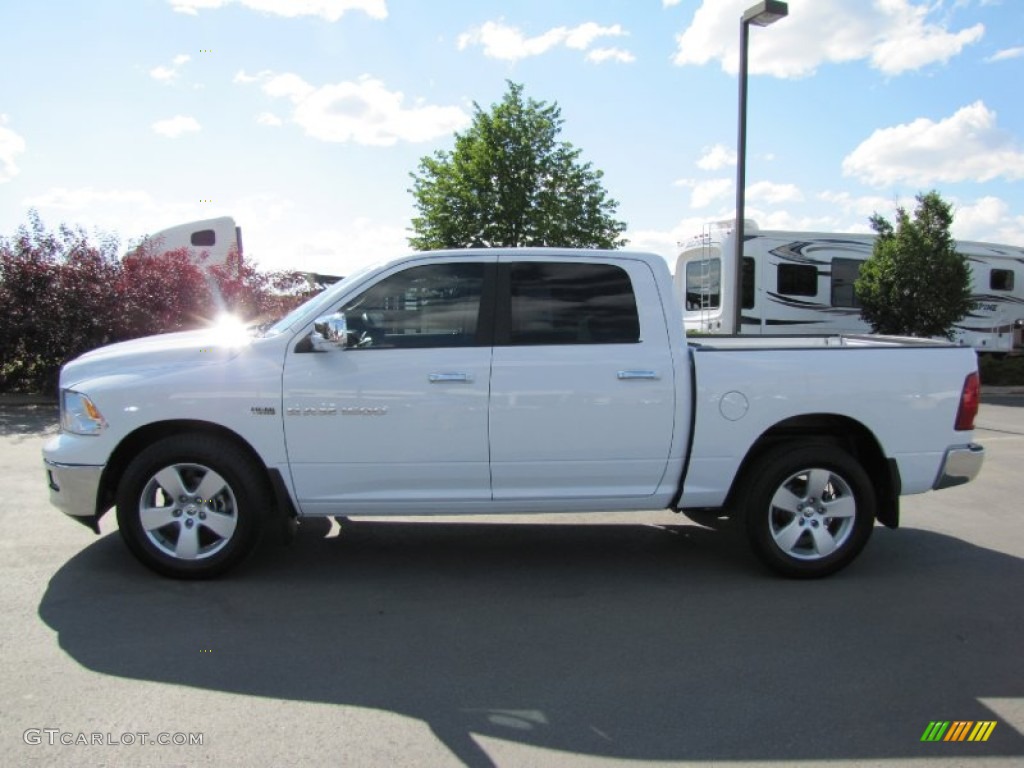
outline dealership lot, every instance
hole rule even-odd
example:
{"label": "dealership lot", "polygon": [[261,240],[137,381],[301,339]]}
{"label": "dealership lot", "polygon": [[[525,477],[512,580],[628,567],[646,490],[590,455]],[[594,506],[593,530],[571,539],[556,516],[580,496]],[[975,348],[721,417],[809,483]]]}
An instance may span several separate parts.
{"label": "dealership lot", "polygon": [[[1024,397],[1000,397],[982,405],[977,436],[989,453],[979,480],[962,488],[903,499],[903,528],[895,532],[877,527],[866,551],[850,568],[827,580],[803,583],[773,578],[729,535],[696,526],[671,513],[502,519],[473,525],[457,518],[305,524],[292,547],[267,549],[222,582],[180,583],[161,579],[140,568],[122,546],[109,514],[99,538],[48,505],[38,449],[56,426],[52,407],[0,405],[0,473],[7,503],[3,505],[0,704],[4,764],[233,765],[281,764],[432,765],[791,764],[796,761],[905,765],[1020,764],[1024,749]],[[985,743],[921,743],[922,732],[934,720],[996,721]]]}

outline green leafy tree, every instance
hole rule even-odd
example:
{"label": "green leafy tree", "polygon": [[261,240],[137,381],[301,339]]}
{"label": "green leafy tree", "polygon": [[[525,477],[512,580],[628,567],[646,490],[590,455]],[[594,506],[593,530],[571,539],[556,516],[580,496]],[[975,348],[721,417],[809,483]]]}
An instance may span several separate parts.
{"label": "green leafy tree", "polygon": [[854,287],[861,303],[861,316],[877,333],[953,339],[953,326],[973,309],[970,269],[965,257],[957,252],[950,230],[953,218],[951,206],[934,190],[917,196],[917,205],[912,216],[902,207],[898,207],[895,225],[877,213],[869,219],[878,236],[871,257],[864,264]]}
{"label": "green leafy tree", "polygon": [[475,114],[471,126],[463,133],[455,133],[455,148],[422,158],[411,189],[419,215],[413,218],[410,245],[419,250],[462,247],[541,246],[616,248],[626,243],[620,238],[626,224],[613,218],[619,203],[608,197],[601,183],[603,172],[580,160],[581,151],[557,138],[564,122],[558,105],[523,98],[523,86],[510,82],[502,101],[486,112],[474,103]]}

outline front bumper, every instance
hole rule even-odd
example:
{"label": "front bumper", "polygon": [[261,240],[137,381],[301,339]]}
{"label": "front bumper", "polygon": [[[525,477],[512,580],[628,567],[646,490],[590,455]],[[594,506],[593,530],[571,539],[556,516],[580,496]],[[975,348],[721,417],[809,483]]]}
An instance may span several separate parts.
{"label": "front bumper", "polygon": [[981,445],[973,444],[951,447],[947,451],[932,489],[937,490],[958,486],[972,481],[978,475],[984,460],[985,450]]}
{"label": "front bumper", "polygon": [[64,464],[44,459],[50,502],[69,516],[98,532],[98,523],[97,504],[99,487],[104,466]]}

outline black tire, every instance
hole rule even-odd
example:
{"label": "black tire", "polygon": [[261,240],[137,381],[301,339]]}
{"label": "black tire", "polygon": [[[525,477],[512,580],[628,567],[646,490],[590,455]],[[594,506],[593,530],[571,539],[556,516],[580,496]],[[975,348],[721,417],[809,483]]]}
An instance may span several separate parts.
{"label": "black tire", "polygon": [[231,441],[213,435],[181,434],[162,439],[142,451],[128,466],[117,489],[116,504],[120,532],[129,549],[147,567],[164,576],[182,579],[202,579],[218,576],[239,563],[254,549],[268,516],[270,493],[266,475],[252,459]]}
{"label": "black tire", "polygon": [[756,555],[769,567],[786,576],[798,578],[817,578],[835,573],[854,560],[868,541],[874,525],[876,502],[873,485],[862,466],[844,450],[830,443],[784,443],[756,461],[745,475],[748,487],[743,499],[742,514],[750,543]]}

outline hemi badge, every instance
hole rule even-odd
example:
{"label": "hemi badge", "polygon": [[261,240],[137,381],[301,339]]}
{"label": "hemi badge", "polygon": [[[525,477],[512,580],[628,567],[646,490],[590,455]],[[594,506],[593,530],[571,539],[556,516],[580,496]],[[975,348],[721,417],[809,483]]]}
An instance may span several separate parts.
{"label": "hemi badge", "polygon": [[254,406],[250,408],[251,415],[260,416],[272,416],[276,415],[276,410],[274,407],[258,406]]}

